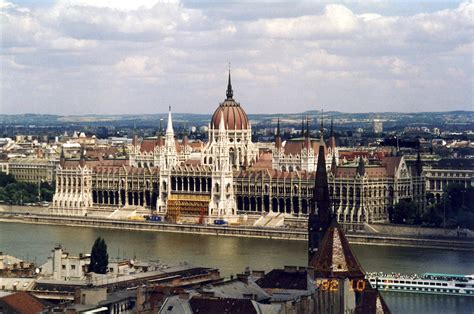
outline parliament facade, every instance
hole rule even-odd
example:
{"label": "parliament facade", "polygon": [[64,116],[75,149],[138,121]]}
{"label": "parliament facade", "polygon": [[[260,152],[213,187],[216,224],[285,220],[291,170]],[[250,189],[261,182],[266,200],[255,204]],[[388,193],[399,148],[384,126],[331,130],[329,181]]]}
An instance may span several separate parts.
{"label": "parliament facade", "polygon": [[179,141],[175,138],[171,109],[169,110],[166,132],[153,137],[140,139],[135,135],[125,157],[119,158],[87,157],[83,151],[79,159],[66,158],[63,151],[56,172],[56,192],[53,199],[52,212],[63,215],[86,215],[90,210],[114,211],[121,208],[147,211],[171,221],[191,221],[202,223],[220,219],[235,222],[245,216],[265,216],[269,214],[296,217],[307,217],[313,204],[313,194],[318,154],[324,151],[328,174],[328,183],[334,212],[341,223],[362,223],[388,220],[388,209],[403,199],[416,202],[420,212],[424,209],[425,190],[420,159],[414,169],[408,169],[403,156],[382,156],[375,159],[369,156],[362,156],[348,163],[340,163],[339,149],[332,131],[327,141],[323,140],[322,131],[320,138],[311,138],[308,126],[299,138],[282,141],[279,125],[275,136],[275,143],[271,151],[259,149],[251,140],[252,126],[242,106],[234,100],[230,74],[229,74],[226,97],[214,112],[209,127],[207,143],[189,141],[186,136]]}

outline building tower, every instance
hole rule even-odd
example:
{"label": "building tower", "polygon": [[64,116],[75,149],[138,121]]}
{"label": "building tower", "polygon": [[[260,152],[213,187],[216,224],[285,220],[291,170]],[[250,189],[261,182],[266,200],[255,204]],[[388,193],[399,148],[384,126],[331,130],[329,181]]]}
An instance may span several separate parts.
{"label": "building tower", "polygon": [[233,178],[232,167],[229,158],[229,151],[227,135],[225,128],[224,116],[221,114],[220,124],[216,144],[214,148],[215,158],[212,168],[212,177],[213,183],[209,214],[213,216],[228,217],[236,214],[236,210],[235,199],[233,189]]}
{"label": "building tower", "polygon": [[168,116],[168,120],[167,127],[165,135],[165,146],[166,156],[165,169],[169,169],[176,165],[177,161],[177,154],[173,128],[171,110],[171,105],[169,108]]}
{"label": "building tower", "polygon": [[314,191],[313,202],[313,206],[311,207],[308,222],[308,263],[310,263],[317,251],[321,240],[323,236],[331,224],[332,214],[330,207],[330,203],[328,183],[324,149],[324,142],[322,134],[322,123],[321,125],[321,137],[319,149]]}

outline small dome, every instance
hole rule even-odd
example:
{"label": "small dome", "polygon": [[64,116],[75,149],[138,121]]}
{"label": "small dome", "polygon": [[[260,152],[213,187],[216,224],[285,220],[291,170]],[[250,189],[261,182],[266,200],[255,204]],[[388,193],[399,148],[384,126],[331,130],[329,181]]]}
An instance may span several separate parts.
{"label": "small dome", "polygon": [[219,129],[219,125],[221,120],[221,113],[223,114],[225,125],[226,130],[244,130],[249,128],[249,123],[247,115],[240,105],[232,99],[227,99],[217,108],[212,117],[211,124],[211,129]]}

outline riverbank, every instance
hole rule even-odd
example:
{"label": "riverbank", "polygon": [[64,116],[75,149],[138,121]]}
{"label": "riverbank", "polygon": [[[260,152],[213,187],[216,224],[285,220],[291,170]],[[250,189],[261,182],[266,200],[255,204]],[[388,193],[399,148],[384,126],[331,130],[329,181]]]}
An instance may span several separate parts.
{"label": "riverbank", "polygon": [[[307,241],[307,230],[280,228],[245,227],[239,226],[194,225],[182,224],[178,224],[159,222],[132,221],[128,220],[115,220],[85,217],[67,217],[61,216],[39,215],[0,212],[0,221],[36,224],[69,226],[80,227],[145,231],[207,235],[273,239],[303,241]],[[439,238],[415,236],[395,236],[388,234],[376,234],[357,232],[349,232],[347,235],[349,242],[355,244],[406,247],[431,248],[446,250],[457,250],[474,251],[474,241],[468,238],[464,239],[456,238],[439,237]]]}

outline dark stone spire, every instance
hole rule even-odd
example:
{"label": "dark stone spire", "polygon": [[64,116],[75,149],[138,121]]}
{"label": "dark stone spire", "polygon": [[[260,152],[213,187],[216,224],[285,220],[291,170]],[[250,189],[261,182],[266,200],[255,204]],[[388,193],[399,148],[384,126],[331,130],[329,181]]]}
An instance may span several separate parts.
{"label": "dark stone spire", "polygon": [[325,159],[325,153],[323,141],[321,141],[319,147],[317,167],[315,181],[313,200],[314,205],[311,209],[308,221],[308,262],[310,263],[318,249],[321,239],[330,226],[333,216],[330,207],[330,203],[328,183]]}
{"label": "dark stone spire", "polygon": [[336,176],[337,166],[335,154],[333,153],[332,157],[331,170],[332,174],[335,176]]}
{"label": "dark stone spire", "polygon": [[364,176],[365,172],[365,164],[364,160],[362,156],[360,156],[359,163],[358,162],[357,172],[360,176]]}
{"label": "dark stone spire", "polygon": [[278,136],[279,138],[280,134],[280,119],[278,116],[277,125],[277,129],[276,136]]}
{"label": "dark stone spire", "polygon": [[233,99],[233,92],[231,82],[231,76],[230,67],[229,65],[229,70],[228,81],[227,90],[226,92],[227,100],[229,100]]}
{"label": "dark stone spire", "polygon": [[62,145],[61,149],[60,158],[60,164],[63,165],[65,161],[65,157],[64,148]]}
{"label": "dark stone spire", "polygon": [[276,148],[281,149],[282,145],[282,142],[280,132],[280,120],[278,116],[277,129],[277,130],[275,138],[275,144]]}
{"label": "dark stone spire", "polygon": [[422,175],[423,169],[422,161],[421,160],[420,149],[418,149],[416,163],[416,172],[419,177]]}

